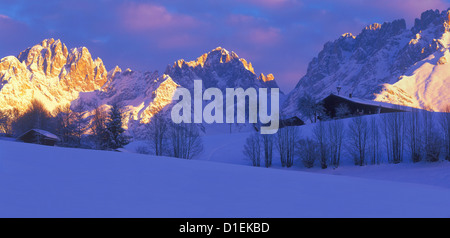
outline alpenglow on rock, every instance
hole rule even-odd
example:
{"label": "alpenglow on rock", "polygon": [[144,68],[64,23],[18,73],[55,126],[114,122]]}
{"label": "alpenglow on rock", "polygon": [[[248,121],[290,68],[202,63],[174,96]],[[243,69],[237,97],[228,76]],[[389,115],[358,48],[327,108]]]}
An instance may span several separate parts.
{"label": "alpenglow on rock", "polygon": [[107,110],[112,104],[120,102],[124,107],[126,116],[124,125],[130,134],[139,133],[141,125],[148,123],[155,114],[168,111],[174,103],[172,97],[178,87],[184,87],[192,90],[193,80],[202,79],[204,87],[215,87],[220,89],[241,87],[245,89],[251,87],[255,88],[264,87],[272,88],[277,86],[274,76],[270,74],[265,77],[262,73],[259,77],[255,74],[252,64],[241,58],[235,52],[230,52],[219,47],[201,56],[195,61],[187,62],[182,59],[167,67],[165,74],[159,75],[157,71],[139,72],[129,69],[123,70],[117,66],[108,72],[100,59],[93,60],[87,48],[82,47],[69,50],[60,40],[46,39],[39,44],[25,50],[16,57],[10,56],[0,59],[0,110],[10,110],[17,109],[19,113],[25,112],[30,106],[33,99],[41,101],[49,112],[55,113],[60,106],[71,105],[72,110],[83,110],[87,126],[96,108]]}
{"label": "alpenglow on rock", "polygon": [[165,73],[171,77],[175,81],[185,88],[192,89],[193,84],[193,80],[201,79],[205,88],[215,87],[224,90],[227,88],[236,88],[240,87],[245,89],[250,87],[257,88],[263,87],[268,88],[278,88],[278,86],[273,75],[269,74],[267,77],[262,74],[258,77],[255,73],[252,64],[244,59],[239,57],[236,53],[230,52],[225,49],[218,47],[210,52],[199,57],[197,60],[188,62],[184,60],[179,60],[172,65],[174,66],[168,66]]}
{"label": "alpenglow on rock", "polygon": [[33,99],[37,99],[43,102],[48,111],[52,112],[58,107],[69,103],[78,98],[79,92],[84,92],[93,91],[101,88],[107,80],[107,72],[101,59],[93,60],[89,52],[85,47],[75,48],[69,51],[65,45],[59,40],[50,39],[46,39],[39,44],[27,49],[19,54],[17,57],[11,56],[6,57],[0,60],[0,110],[10,110],[15,108],[20,112],[26,111]]}
{"label": "alpenglow on rock", "polygon": [[302,77],[294,90],[289,94],[284,106],[284,113],[295,114],[297,102],[306,92],[320,98],[326,97],[331,93],[337,93],[336,87],[342,87],[340,94],[345,95],[351,94],[355,97],[421,108],[426,108],[438,111],[444,109],[450,102],[450,63],[448,65],[450,42],[449,10],[443,12],[430,10],[423,13],[411,29],[407,29],[405,20],[398,20],[381,24],[372,24],[363,29],[359,35],[355,36],[349,33],[343,35],[333,42],[326,43],[322,51],[309,64],[306,75]]}

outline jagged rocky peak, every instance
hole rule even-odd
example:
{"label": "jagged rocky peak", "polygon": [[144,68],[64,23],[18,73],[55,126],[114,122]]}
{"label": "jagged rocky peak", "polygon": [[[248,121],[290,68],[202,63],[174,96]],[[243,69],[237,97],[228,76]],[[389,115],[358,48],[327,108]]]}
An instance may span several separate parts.
{"label": "jagged rocky peak", "polygon": [[80,92],[89,92],[100,89],[107,81],[107,72],[100,58],[93,60],[88,49],[84,47],[74,48],[70,50],[61,41],[50,38],[43,41],[19,53],[17,57],[12,56],[3,58],[0,62],[0,110],[8,110],[16,107],[21,113],[29,107],[31,100],[36,99],[41,100],[49,111],[52,112],[59,106],[68,104],[77,98]]}
{"label": "jagged rocky peak", "polygon": [[81,91],[91,91],[96,89],[106,82],[107,72],[102,60],[98,58],[93,60],[89,50],[85,47],[74,48],[70,50],[59,39],[57,40],[51,38],[44,40],[39,44],[22,51],[17,57],[20,62],[24,63],[30,72],[37,75],[42,75],[42,78],[58,78],[64,82],[65,82],[67,88],[74,88]]}
{"label": "jagged rocky peak", "polygon": [[58,75],[61,69],[67,62],[67,58],[69,54],[66,46],[62,44],[60,40],[55,41],[52,37],[51,39],[45,39],[39,44],[29,48],[21,52],[18,56],[19,61],[24,63],[32,73],[36,73],[40,72],[46,75],[54,77]]}
{"label": "jagged rocky peak", "polygon": [[343,33],[345,34],[341,35],[340,39],[355,39],[356,37],[351,33]]}
{"label": "jagged rocky peak", "polygon": [[449,31],[450,17],[450,8],[446,10],[441,12],[438,10],[429,10],[422,13],[420,19],[415,19],[415,23],[412,29],[413,33],[415,34],[427,29],[430,25],[441,26],[442,26],[445,31]]}
{"label": "jagged rocky peak", "polygon": [[192,85],[193,80],[201,79],[206,87],[215,87],[223,89],[226,88],[241,87],[245,88],[252,87],[270,87],[268,88],[278,87],[275,81],[275,77],[272,75],[265,76],[256,74],[252,64],[246,60],[238,56],[235,52],[227,50],[221,47],[217,47],[211,51],[199,57],[193,61],[177,60],[172,66],[168,66],[165,72],[168,75],[176,82],[183,87],[190,88]]}
{"label": "jagged rocky peak", "polygon": [[121,73],[122,73],[122,69],[118,66],[115,66],[113,69],[108,72],[108,78],[113,78],[117,75]]}
{"label": "jagged rocky peak", "polygon": [[266,82],[273,81],[275,79],[273,75],[274,74],[268,74],[266,77],[262,72],[258,78],[258,80],[263,80],[261,81]]}
{"label": "jagged rocky peak", "polygon": [[339,38],[333,42],[327,42],[324,47],[324,51],[328,48],[342,48],[343,50],[350,51],[356,48],[361,48],[366,49],[369,47],[373,47],[371,43],[383,43],[387,39],[394,36],[398,35],[402,33],[406,30],[406,22],[403,18],[392,22],[386,22],[382,24],[376,23],[367,26],[356,36],[350,33],[345,33]]}
{"label": "jagged rocky peak", "polygon": [[221,47],[217,47],[217,48],[209,52],[204,54],[193,61],[186,61],[183,59],[176,61],[172,67],[173,68],[177,67],[178,68],[188,67],[192,68],[201,67],[201,68],[206,67],[212,67],[216,66],[220,64],[229,64],[227,63],[236,64],[241,64],[244,68],[253,73],[255,73],[252,64],[244,59],[239,57],[235,52],[226,50],[226,49]]}

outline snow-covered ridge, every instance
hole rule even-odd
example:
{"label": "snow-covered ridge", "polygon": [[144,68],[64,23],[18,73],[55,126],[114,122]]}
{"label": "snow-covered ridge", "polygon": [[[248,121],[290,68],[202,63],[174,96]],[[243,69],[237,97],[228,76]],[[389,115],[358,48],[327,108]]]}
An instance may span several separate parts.
{"label": "snow-covered ridge", "polygon": [[193,80],[198,79],[202,79],[205,87],[216,87],[221,89],[239,87],[247,88],[252,87],[258,88],[261,87],[278,87],[275,81],[275,77],[271,74],[265,76],[262,73],[258,78],[251,63],[244,59],[239,57],[235,52],[231,52],[221,47],[217,47],[217,48],[197,58],[196,60],[192,61],[179,60],[172,65],[167,67],[165,73],[171,77],[182,86],[188,88],[192,87]]}
{"label": "snow-covered ridge", "polygon": [[254,74],[255,74],[254,68],[250,62],[248,62],[244,59],[239,57],[235,52],[230,52],[222,47],[218,47],[210,52],[204,54],[196,59],[197,60],[187,62],[183,59],[179,60],[174,63],[173,67],[177,67],[182,68],[184,64],[188,66],[193,68],[198,67],[203,67],[206,65],[208,66],[212,64],[221,63],[228,63],[232,61],[240,61],[245,68],[246,69]]}
{"label": "snow-covered ridge", "polygon": [[450,11],[429,10],[421,14],[420,19],[416,19],[415,24],[411,29],[407,29],[405,20],[402,19],[381,24],[375,23],[364,28],[361,33],[356,36],[348,33],[343,35],[335,41],[326,43],[323,50],[310,63],[306,75],[302,77],[296,87],[289,95],[284,107],[285,113],[295,113],[296,101],[307,92],[320,98],[336,92],[336,87],[341,86],[341,94],[347,95],[351,94],[355,97],[421,108],[426,108],[437,111],[443,110],[450,101],[449,95],[450,79],[447,72],[450,72],[450,65],[448,64],[449,38],[450,27],[449,22]]}
{"label": "snow-covered ridge", "polygon": [[105,110],[114,103],[119,102],[125,107],[126,116],[125,120],[126,128],[132,133],[139,130],[140,125],[149,122],[154,115],[160,112],[169,110],[173,103],[172,98],[177,88],[181,86],[192,90],[193,80],[202,79],[205,87],[215,87],[221,89],[239,87],[249,88],[272,87],[278,87],[272,74],[267,75],[261,74],[258,78],[251,63],[240,57],[235,53],[219,47],[199,57],[193,61],[178,60],[172,66],[168,66],[165,74],[159,75],[157,71],[139,72],[129,69],[123,70],[117,66],[108,72],[103,64],[102,60],[98,58],[94,60],[88,49],[84,47],[69,49],[60,40],[46,39],[39,44],[29,48],[20,53],[17,57],[9,56],[0,60],[0,110],[11,110],[16,109],[21,113],[25,112],[30,106],[32,100],[37,99],[43,102],[48,111],[55,113],[57,108],[66,105],[82,104],[86,119],[90,117],[96,108],[101,108]]}

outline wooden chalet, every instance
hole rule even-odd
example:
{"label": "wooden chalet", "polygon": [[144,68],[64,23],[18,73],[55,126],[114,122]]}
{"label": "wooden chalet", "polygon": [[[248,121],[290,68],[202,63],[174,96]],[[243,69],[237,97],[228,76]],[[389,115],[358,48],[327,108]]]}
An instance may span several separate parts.
{"label": "wooden chalet", "polygon": [[369,100],[354,98],[350,95],[348,97],[332,94],[321,101],[325,109],[327,115],[332,118],[336,118],[339,110],[338,108],[346,108],[348,111],[348,116],[377,114],[399,112],[404,112],[411,111],[412,108],[404,106],[396,105],[382,102],[378,102]]}
{"label": "wooden chalet", "polygon": [[58,142],[61,140],[55,135],[47,131],[38,129],[32,129],[19,136],[17,140],[20,141],[27,143],[39,144],[42,145],[53,146]]}

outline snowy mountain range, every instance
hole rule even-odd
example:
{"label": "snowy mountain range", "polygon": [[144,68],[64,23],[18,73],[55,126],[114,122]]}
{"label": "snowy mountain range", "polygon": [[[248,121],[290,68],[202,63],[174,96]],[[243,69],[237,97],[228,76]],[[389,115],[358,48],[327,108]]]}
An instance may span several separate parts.
{"label": "snowy mountain range", "polygon": [[[33,98],[42,101],[49,111],[54,113],[59,106],[81,104],[87,119],[98,106],[105,109],[115,102],[121,102],[126,108],[126,127],[138,130],[140,125],[149,122],[154,114],[169,110],[174,103],[172,97],[179,86],[193,91],[193,80],[202,79],[204,88],[216,87],[224,90],[228,88],[269,88],[278,87],[274,75],[256,74],[252,64],[235,53],[219,47],[193,61],[179,60],[168,66],[163,75],[159,75],[157,71],[139,72],[128,69],[123,70],[117,66],[108,72],[100,58],[93,59],[87,48],[83,47],[69,49],[60,40],[46,39],[39,44],[27,49],[15,56],[9,56],[0,60],[0,110],[16,109],[20,112],[27,111]],[[338,86],[342,88],[340,93],[344,95],[352,94],[354,97],[439,111],[444,109],[450,101],[450,11],[429,11],[423,13],[411,29],[407,29],[405,19],[382,24],[373,24],[364,28],[359,35],[345,34],[333,42],[327,42],[319,55],[310,62],[307,73],[287,96],[282,95],[283,109],[284,115],[297,114],[297,102],[299,98],[308,93],[320,98],[336,92]]]}
{"label": "snowy mountain range", "polygon": [[251,63],[240,57],[235,53],[219,47],[193,61],[178,60],[172,66],[168,66],[164,75],[159,75],[157,71],[141,72],[121,69],[117,66],[108,72],[100,58],[93,60],[87,48],[83,47],[70,50],[59,40],[47,39],[39,44],[23,51],[17,57],[9,56],[0,60],[0,110],[10,110],[15,108],[21,113],[26,111],[30,107],[32,99],[38,99],[44,104],[48,111],[56,114],[55,110],[62,106],[69,104],[74,110],[74,105],[81,105],[86,119],[90,117],[96,108],[106,109],[114,103],[119,102],[125,106],[126,116],[126,126],[134,131],[139,131],[139,126],[148,123],[154,114],[170,109],[173,104],[172,97],[178,87],[183,87],[192,91],[194,80],[201,79],[205,88],[215,87],[220,89],[241,87],[245,89],[250,87],[257,88],[263,87],[267,88],[278,87],[272,75],[256,74]]}
{"label": "snowy mountain range", "polygon": [[376,23],[365,27],[359,35],[355,36],[349,33],[343,35],[335,41],[326,43],[322,51],[309,64],[306,75],[302,77],[293,91],[289,94],[284,106],[284,112],[291,115],[296,113],[296,101],[306,93],[321,98],[337,92],[337,87],[341,87],[340,95],[347,95],[351,94],[355,97],[396,104],[429,109],[437,111],[443,110],[450,102],[450,55],[449,51],[450,43],[450,11],[429,10],[421,14],[420,19],[416,19],[413,27],[408,29],[403,19],[381,24]]}

